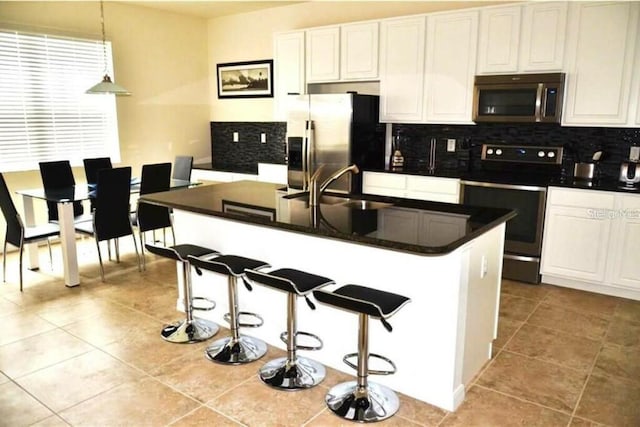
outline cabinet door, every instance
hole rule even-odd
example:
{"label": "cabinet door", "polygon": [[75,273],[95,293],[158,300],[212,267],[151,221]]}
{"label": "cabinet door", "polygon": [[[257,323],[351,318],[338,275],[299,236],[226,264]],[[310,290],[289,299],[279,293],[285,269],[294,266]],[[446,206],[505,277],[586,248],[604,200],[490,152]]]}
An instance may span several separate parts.
{"label": "cabinet door", "polygon": [[404,208],[389,208],[378,211],[378,238],[384,239],[388,239],[405,243],[414,244],[418,243],[418,211]]}
{"label": "cabinet door", "polygon": [[417,17],[383,20],[381,24],[380,75],[380,120],[384,122],[420,122],[423,118],[425,36],[425,25],[426,19],[423,15]]}
{"label": "cabinet door", "polygon": [[618,204],[619,208],[612,212],[611,220],[614,224],[614,228],[610,244],[610,250],[612,261],[610,272],[611,282],[616,285],[634,288],[640,290],[640,262],[638,262],[640,255],[640,196],[630,195],[632,196],[619,196],[620,200]]}
{"label": "cabinet door", "polygon": [[406,197],[414,199],[432,201],[452,203],[459,203],[460,195],[460,180],[452,178],[429,177],[421,176],[407,176],[407,190]]}
{"label": "cabinet door", "polygon": [[341,71],[340,76],[342,80],[369,80],[378,78],[378,62],[379,40],[378,22],[365,23],[344,25],[341,28],[341,61],[340,59]]}
{"label": "cabinet door", "polygon": [[331,27],[328,28],[315,29],[306,31],[306,55],[307,83],[335,81],[339,80],[340,76],[340,27]]}
{"label": "cabinet door", "polygon": [[426,108],[425,121],[439,123],[472,123],[472,102],[477,48],[478,12],[472,12],[433,15],[428,17],[427,24],[426,76],[425,92]]}
{"label": "cabinet door", "polygon": [[608,252],[607,245],[611,228],[611,221],[599,215],[600,211],[583,207],[548,206],[544,231],[541,273],[545,274],[601,283],[605,280],[605,269]]}
{"label": "cabinet door", "polygon": [[565,41],[567,12],[568,7],[567,2],[543,2],[526,4],[523,8],[523,16],[520,52],[520,70],[525,72],[542,71],[561,71],[564,64],[564,45]]}
{"label": "cabinet door", "polygon": [[521,6],[516,6],[480,9],[480,23],[478,65],[477,70],[478,74],[503,73],[515,73],[518,69],[518,52],[521,18]]}
{"label": "cabinet door", "polygon": [[368,194],[397,197],[406,197],[407,181],[407,176],[400,174],[396,174],[373,172],[363,172],[363,193]]}
{"label": "cabinet door", "polygon": [[630,85],[637,33],[639,2],[580,2],[570,4],[567,37],[567,67],[568,71],[563,124],[568,125],[626,125],[628,115]]}
{"label": "cabinet door", "polygon": [[276,34],[274,40],[274,120],[279,121],[286,121],[287,103],[287,94],[292,93],[305,94],[305,74],[304,61],[305,35],[303,31],[295,32]]}

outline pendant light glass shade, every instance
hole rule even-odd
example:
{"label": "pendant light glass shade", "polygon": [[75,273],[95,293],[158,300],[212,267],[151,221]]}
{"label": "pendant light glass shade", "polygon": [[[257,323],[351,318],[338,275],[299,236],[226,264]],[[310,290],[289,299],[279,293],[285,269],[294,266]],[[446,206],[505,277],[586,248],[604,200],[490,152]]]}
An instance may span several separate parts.
{"label": "pendant light glass shade", "polygon": [[124,88],[114,83],[113,82],[107,71],[106,37],[105,33],[104,16],[103,1],[101,0],[100,3],[101,20],[102,38],[105,70],[102,81],[88,89],[85,93],[90,94],[112,94],[120,96],[126,96],[132,94]]}

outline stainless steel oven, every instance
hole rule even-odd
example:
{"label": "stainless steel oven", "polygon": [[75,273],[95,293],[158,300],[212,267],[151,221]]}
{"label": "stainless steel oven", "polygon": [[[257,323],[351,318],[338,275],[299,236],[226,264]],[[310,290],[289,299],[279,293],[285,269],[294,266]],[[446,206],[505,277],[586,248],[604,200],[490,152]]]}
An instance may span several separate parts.
{"label": "stainless steel oven", "polygon": [[539,283],[540,279],[539,273],[547,187],[516,185],[462,180],[462,195],[463,203],[472,205],[513,209],[517,212],[517,216],[506,223],[505,250],[503,268],[503,277],[533,283]]}
{"label": "stainless steel oven", "polygon": [[481,165],[483,170],[471,175],[471,178],[462,180],[462,201],[466,204],[481,206],[514,209],[518,215],[506,223],[505,250],[503,268],[503,277],[516,280],[533,283],[540,283],[540,262],[548,181],[560,175],[563,151],[562,147],[530,146],[519,146],[496,144],[484,144],[482,148]]}

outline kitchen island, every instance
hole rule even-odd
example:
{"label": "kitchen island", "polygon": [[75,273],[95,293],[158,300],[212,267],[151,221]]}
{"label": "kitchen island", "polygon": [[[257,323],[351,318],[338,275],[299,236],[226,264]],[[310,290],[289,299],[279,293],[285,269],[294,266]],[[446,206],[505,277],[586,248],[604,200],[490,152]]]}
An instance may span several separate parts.
{"label": "kitchen island", "polygon": [[[387,356],[397,364],[396,375],[371,378],[399,392],[448,410],[455,410],[464,399],[465,387],[491,357],[492,340],[496,337],[505,223],[516,214],[509,210],[371,196],[323,195],[318,207],[310,207],[305,194],[284,195],[280,184],[241,181],[142,196],[141,200],[173,208],[177,243],[191,243],[211,247],[225,254],[235,254],[268,261],[274,268],[291,267],[332,278],[338,286],[353,283],[394,292],[411,298],[412,302],[390,320],[394,330],[391,334],[378,322],[371,322],[369,351]],[[357,316],[318,304],[316,311],[300,305],[298,312],[298,329],[320,335],[325,345],[320,351],[302,353],[331,367],[354,374],[342,361],[344,354],[355,351],[357,346]],[[282,293],[255,285],[252,293],[239,286],[240,310],[260,313],[264,320],[264,327],[242,331],[280,348],[285,348],[279,336],[286,327],[286,296]],[[202,276],[194,275],[194,294],[215,299],[219,307],[212,311],[195,313],[227,326],[221,317],[228,311],[226,278],[205,272]]]}

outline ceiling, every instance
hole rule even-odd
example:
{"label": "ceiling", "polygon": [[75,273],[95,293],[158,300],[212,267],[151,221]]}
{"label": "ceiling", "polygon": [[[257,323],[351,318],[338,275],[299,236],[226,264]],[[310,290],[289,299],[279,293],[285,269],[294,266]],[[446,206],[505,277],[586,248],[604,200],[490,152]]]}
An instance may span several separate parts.
{"label": "ceiling", "polygon": [[301,1],[241,1],[236,0],[210,1],[206,0],[198,1],[143,1],[117,0],[137,5],[187,15],[210,19],[230,15],[250,12],[270,8],[290,5],[292,4],[301,3]]}

